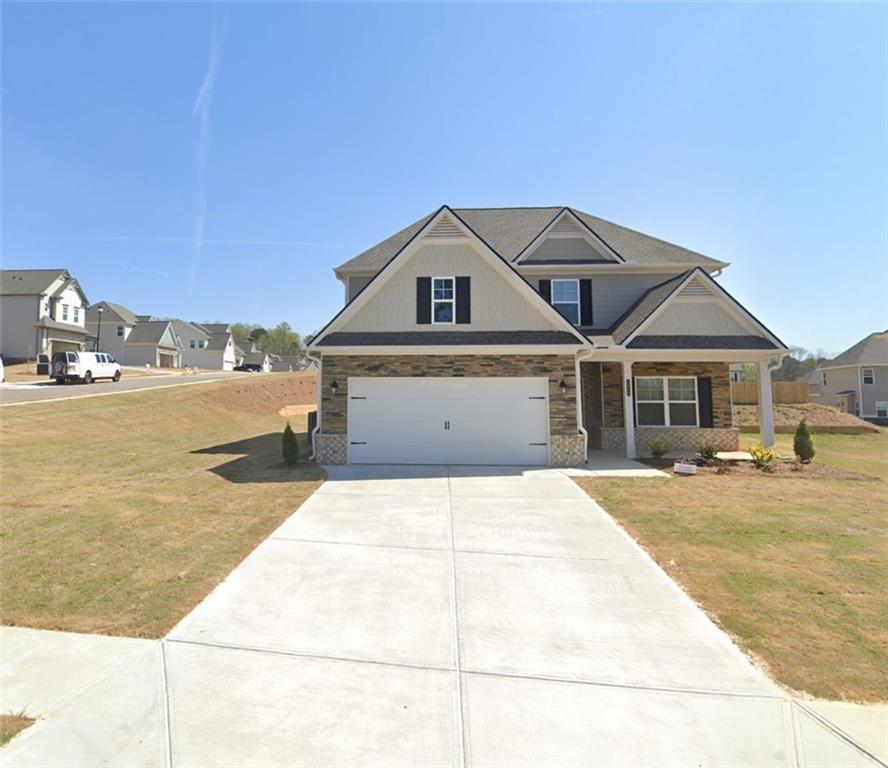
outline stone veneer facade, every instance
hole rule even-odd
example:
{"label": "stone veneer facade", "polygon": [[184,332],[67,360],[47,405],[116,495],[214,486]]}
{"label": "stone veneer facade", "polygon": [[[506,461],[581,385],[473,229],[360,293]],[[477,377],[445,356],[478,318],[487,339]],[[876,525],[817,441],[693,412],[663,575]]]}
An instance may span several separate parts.
{"label": "stone veneer facade", "polygon": [[[321,432],[316,435],[316,460],[321,464],[347,463],[347,434],[348,377],[547,377],[549,384],[550,463],[554,466],[585,463],[584,436],[578,431],[576,402],[575,357],[571,355],[325,355],[322,360],[321,391]],[[559,387],[562,377],[569,387],[563,394]],[[335,380],[338,386],[337,394],[333,395],[329,385]]]}
{"label": "stone veneer facade", "polygon": [[[655,376],[670,377],[710,377],[712,382],[713,428],[677,427],[635,427],[636,452],[638,456],[650,456],[649,443],[655,440],[663,442],[670,446],[670,454],[692,454],[700,444],[711,443],[721,450],[739,450],[739,431],[733,428],[733,423],[729,368],[727,363],[638,362],[633,365],[633,377]],[[622,364],[618,362],[602,363],[603,413],[603,426],[601,430],[601,449],[626,455],[623,415]]]}

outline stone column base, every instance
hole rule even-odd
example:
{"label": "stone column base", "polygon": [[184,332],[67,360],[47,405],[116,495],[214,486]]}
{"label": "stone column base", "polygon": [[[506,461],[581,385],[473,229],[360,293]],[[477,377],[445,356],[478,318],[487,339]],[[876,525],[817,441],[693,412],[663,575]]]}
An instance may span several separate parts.
{"label": "stone column base", "polygon": [[550,435],[550,466],[576,466],[585,464],[586,460],[584,435],[578,433],[565,435]]}
{"label": "stone column base", "polygon": [[347,463],[347,435],[339,434],[330,434],[318,433],[315,437],[315,462],[319,464],[326,464],[330,465]]}

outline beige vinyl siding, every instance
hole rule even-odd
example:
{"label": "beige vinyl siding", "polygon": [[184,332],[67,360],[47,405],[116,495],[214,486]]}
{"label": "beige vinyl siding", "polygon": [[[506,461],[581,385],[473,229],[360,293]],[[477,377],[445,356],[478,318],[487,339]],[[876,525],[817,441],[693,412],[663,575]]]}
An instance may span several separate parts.
{"label": "beige vinyl siding", "polygon": [[[412,330],[435,331],[549,330],[562,328],[546,318],[516,291],[514,287],[490,265],[470,245],[430,245],[422,247],[401,266],[359,312],[340,329],[345,332],[368,331],[408,331]],[[471,280],[471,323],[463,325],[417,325],[416,320],[416,278],[421,276],[434,277],[470,276]]]}
{"label": "beige vinyl siding", "polygon": [[826,383],[822,385],[820,402],[824,405],[835,407],[838,405],[837,393],[849,390],[859,393],[860,387],[859,369],[856,365],[838,368],[831,368],[821,372],[826,374]]}
{"label": "beige vinyl siding", "polygon": [[548,260],[566,261],[589,260],[603,260],[614,261],[598,251],[583,238],[579,237],[558,237],[547,239],[534,251],[526,258],[531,261]]}
{"label": "beige vinyl siding", "polygon": [[688,302],[676,301],[669,306],[648,325],[642,330],[645,335],[663,336],[676,335],[729,336],[747,336],[752,332],[743,326],[739,321],[722,307],[713,302]]}
{"label": "beige vinyl siding", "polygon": [[347,300],[348,302],[352,301],[369,282],[372,278],[372,276],[353,276],[348,278],[348,296]]}
{"label": "beige vinyl siding", "polygon": [[[860,368],[872,368],[874,375],[874,384],[861,384],[862,390],[860,399],[862,404],[861,410],[861,414],[870,417],[876,417],[876,401],[888,401],[888,365],[880,366],[865,366]],[[863,382],[862,371],[860,381]]]}

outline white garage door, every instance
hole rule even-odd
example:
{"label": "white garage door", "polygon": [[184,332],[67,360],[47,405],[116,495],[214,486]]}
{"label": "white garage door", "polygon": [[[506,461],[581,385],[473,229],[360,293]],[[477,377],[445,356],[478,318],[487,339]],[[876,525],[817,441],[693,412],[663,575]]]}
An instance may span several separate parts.
{"label": "white garage door", "polygon": [[443,378],[402,377],[398,378],[348,378],[348,431],[350,463],[423,463],[544,465],[548,463],[548,382],[546,378]]}

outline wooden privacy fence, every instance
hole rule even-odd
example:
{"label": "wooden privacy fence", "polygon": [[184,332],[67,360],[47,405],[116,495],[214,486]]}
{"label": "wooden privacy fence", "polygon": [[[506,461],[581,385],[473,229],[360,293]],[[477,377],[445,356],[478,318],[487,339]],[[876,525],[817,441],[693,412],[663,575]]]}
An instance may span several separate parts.
{"label": "wooden privacy fence", "polygon": [[[787,382],[781,381],[772,381],[772,397],[774,403],[804,403],[810,401],[809,386],[806,381]],[[758,404],[758,382],[732,382],[731,387],[732,399],[734,404]]]}

